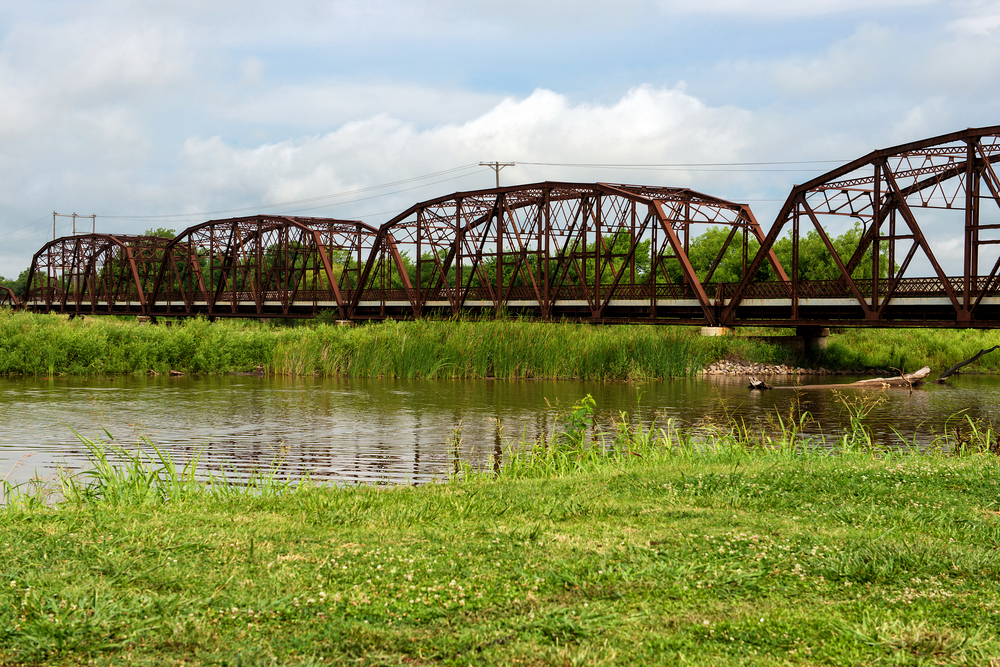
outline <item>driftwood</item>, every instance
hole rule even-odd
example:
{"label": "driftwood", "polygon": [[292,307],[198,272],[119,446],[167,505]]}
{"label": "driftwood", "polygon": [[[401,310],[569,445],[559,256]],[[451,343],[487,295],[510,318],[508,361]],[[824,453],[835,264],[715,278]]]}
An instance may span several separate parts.
{"label": "driftwood", "polygon": [[749,384],[748,388],[752,390],[769,390],[773,388],[773,387],[753,376],[748,377]]}
{"label": "driftwood", "polygon": [[902,375],[898,377],[886,378],[878,378],[862,380],[852,383],[848,386],[911,386],[921,383],[930,373],[930,368],[925,366],[916,372]]}
{"label": "driftwood", "polygon": [[930,367],[924,367],[915,372],[894,377],[865,379],[851,383],[811,385],[789,385],[769,387],[775,389],[817,389],[858,388],[911,387],[921,384],[930,373]]}
{"label": "driftwood", "polygon": [[942,383],[950,376],[956,372],[961,368],[975,361],[986,354],[996,350],[1000,349],[1000,345],[988,349],[984,349],[969,359],[954,365],[943,373],[935,382]]}

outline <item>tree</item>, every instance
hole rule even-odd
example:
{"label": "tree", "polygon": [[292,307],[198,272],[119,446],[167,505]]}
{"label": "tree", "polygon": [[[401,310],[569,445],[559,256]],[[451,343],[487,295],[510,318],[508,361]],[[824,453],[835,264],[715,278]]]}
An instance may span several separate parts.
{"label": "tree", "polygon": [[[818,232],[811,229],[807,234],[799,238],[799,278],[803,280],[838,280],[842,275],[834,258],[827,248]],[[840,236],[829,238],[842,263],[846,265],[859,245],[863,230],[860,223],[856,222],[853,227]],[[788,235],[775,242],[774,252],[791,278],[792,256],[792,240]],[[856,279],[870,279],[872,275],[872,251],[870,246],[851,275]],[[887,246],[883,244],[880,249],[880,260],[879,267],[880,277],[887,277],[889,267]]]}
{"label": "tree", "polygon": [[25,294],[30,268],[22,271],[16,279],[7,279],[0,276],[0,285],[1,285],[11,288],[17,296],[22,296]]}
{"label": "tree", "polygon": [[[801,280],[838,280],[841,274],[834,258],[827,248],[818,232],[811,230],[799,238],[799,252],[798,275]],[[704,281],[712,263],[718,255],[730,231],[728,227],[711,227],[704,233],[694,238],[689,245],[688,257],[699,279]],[[727,249],[711,278],[711,283],[733,283],[742,280],[744,268],[741,239],[738,233]],[[831,243],[845,266],[858,246],[864,231],[859,222],[840,236],[831,237]],[[788,235],[778,238],[773,247],[774,253],[788,275],[792,276],[792,238]],[[871,250],[870,247],[853,272],[852,277],[856,279],[870,279],[872,271]],[[776,273],[766,258],[758,270],[755,281],[773,281],[778,279]],[[887,248],[883,245],[880,250],[880,277],[887,277],[889,268]],[[667,273],[674,282],[680,282],[682,273],[679,263],[675,261],[668,263]],[[747,244],[747,265],[755,257],[759,249],[759,243],[752,237]]]}

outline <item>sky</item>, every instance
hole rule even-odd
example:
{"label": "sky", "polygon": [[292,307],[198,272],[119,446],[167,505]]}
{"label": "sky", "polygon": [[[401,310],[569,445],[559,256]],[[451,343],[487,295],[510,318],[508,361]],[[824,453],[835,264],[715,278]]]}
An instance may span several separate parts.
{"label": "sky", "polygon": [[[110,0],[0,2],[0,275],[15,278],[52,234],[53,213],[95,215],[97,231],[125,234],[156,228],[182,229],[205,220],[261,213],[288,213],[362,220],[377,226],[418,201],[494,185],[494,173],[479,162],[515,162],[500,172],[503,185],[552,180],[681,186],[750,204],[766,230],[791,186],[878,148],[971,127],[1000,124],[1000,0],[664,0],[346,1]],[[71,218],[58,217],[56,235],[70,234]]]}

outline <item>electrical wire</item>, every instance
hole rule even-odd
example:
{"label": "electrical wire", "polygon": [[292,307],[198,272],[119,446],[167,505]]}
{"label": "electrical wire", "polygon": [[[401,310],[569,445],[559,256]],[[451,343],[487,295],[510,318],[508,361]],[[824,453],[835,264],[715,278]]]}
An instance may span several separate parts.
{"label": "electrical wire", "polygon": [[[328,199],[338,198],[377,190],[427,179],[442,175],[470,169],[474,167],[478,169],[479,164],[468,164],[441,171],[379,185],[314,197],[275,203],[228,209],[187,213],[138,216],[112,215],[98,215],[99,218],[130,220],[155,220],[177,218],[196,218],[227,213],[235,213],[265,209],[281,208]],[[437,182],[423,184],[419,186],[381,194],[376,197],[388,196],[399,192],[403,192],[455,179],[445,179]],[[375,197],[370,197],[346,202],[340,202],[316,208],[322,208],[368,199]],[[314,210],[313,208],[297,210]]]}
{"label": "electrical wire", "polygon": [[[416,190],[428,186],[462,179],[474,175],[482,165],[474,162],[440,171],[372,186],[319,196],[268,204],[198,212],[152,215],[97,215],[101,218],[128,221],[176,220],[181,221],[202,219],[206,216],[293,207],[299,205],[367,193],[426,180],[448,174],[476,169],[475,173],[468,173],[379,194],[310,207],[291,208],[286,213],[299,213],[355,203]],[[738,172],[790,172],[819,171],[812,169],[761,169],[757,167],[843,163],[843,160],[813,160],[805,161],[703,163],[626,164],[622,163],[567,163],[515,161],[513,166],[541,166],[554,167],[615,169],[624,170]],[[30,228],[47,219],[47,215],[0,236],[5,243],[14,243],[25,240],[38,233],[38,229],[19,236],[14,236],[17,232]],[[387,214],[393,211],[368,214],[364,217]],[[758,200],[753,201],[779,201],[781,200]]]}
{"label": "electrical wire", "polygon": [[539,162],[515,162],[516,165],[549,166],[592,168],[650,169],[694,168],[703,167],[737,167],[812,164],[822,164],[835,163],[842,164],[845,160],[812,160],[810,161],[789,161],[755,162],[705,163],[673,163],[651,164],[625,164],[603,163],[561,163]]}

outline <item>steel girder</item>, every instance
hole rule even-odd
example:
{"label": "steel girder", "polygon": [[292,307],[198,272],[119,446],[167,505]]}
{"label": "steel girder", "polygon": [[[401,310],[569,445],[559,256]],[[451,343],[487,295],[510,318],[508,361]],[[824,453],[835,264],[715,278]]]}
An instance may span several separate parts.
{"label": "steel girder", "polygon": [[[381,226],[373,252],[400,253],[413,264],[411,272],[392,277],[397,288],[387,299],[376,280],[386,281],[384,260],[370,260],[361,276],[362,291],[356,294],[350,309],[351,317],[420,316],[432,313],[456,314],[464,310],[515,311],[550,318],[560,316],[599,321],[624,319],[669,320],[713,324],[717,321],[716,287],[707,285],[716,267],[733,242],[741,243],[744,267],[750,260],[747,253],[749,239],[763,241],[764,235],[748,207],[687,189],[622,185],[544,182],[527,185],[459,193],[417,204]],[[697,275],[686,254],[695,231],[711,226],[728,226],[732,230],[704,280]],[[786,276],[772,252],[767,258],[779,276]],[[658,303],[666,300],[682,306],[658,311]]]}
{"label": "steel girder", "polygon": [[[995,165],[1000,159],[1000,125],[966,130],[872,152],[793,189],[742,281],[728,290],[721,323],[843,324],[977,326],[1000,321],[1000,274],[1000,255],[983,257],[980,249],[1000,244],[1000,186]],[[917,221],[931,209],[955,210],[963,213],[963,274],[959,277],[947,276]],[[836,281],[810,282],[799,279],[798,247],[803,233],[814,229],[835,261],[841,277]],[[753,283],[753,276],[783,231],[790,229],[793,253],[790,278],[780,284]],[[860,221],[864,231],[850,258],[839,258],[822,223],[844,216]],[[906,277],[914,258],[921,258],[934,274],[930,277]],[[748,302],[784,296],[789,302],[779,307],[755,307]],[[855,276],[862,262],[871,262],[871,279],[861,280]],[[980,259],[986,259],[993,265],[983,273]],[[982,219],[988,213],[994,222]]]}
{"label": "steel girder", "polygon": [[166,245],[147,313],[151,315],[187,315],[273,317],[314,316],[321,310],[335,310],[338,318],[346,318],[349,300],[357,289],[362,265],[368,260],[377,230],[361,222],[331,219],[260,215],[248,217],[209,221],[186,229]]}
{"label": "steel girder", "polygon": [[16,306],[20,303],[12,289],[5,286],[0,286],[0,306]]}
{"label": "steel girder", "polygon": [[[1000,255],[990,249],[1000,245],[1000,126],[966,130],[873,152],[793,189],[766,237],[747,206],[681,188],[551,182],[459,193],[416,204],[377,229],[360,222],[283,216],[259,216],[211,221],[187,229],[174,240],[94,234],[61,238],[46,245],[33,257],[24,307],[60,312],[271,317],[311,316],[326,308],[346,319],[410,318],[431,314],[510,311],[545,318],[565,317],[594,321],[672,322],[707,325],[764,324],[772,325],[995,326],[1000,322]],[[924,233],[939,209],[961,215],[963,275],[948,276]],[[813,231],[836,264],[837,280],[807,280],[800,275],[799,245],[807,232]],[[725,243],[712,261],[696,270],[688,251],[698,231],[713,226],[728,228]],[[841,258],[830,239],[830,220],[859,220],[862,231],[858,245]],[[733,248],[741,249],[743,277],[737,284],[712,282],[723,256],[731,263]],[[789,272],[778,262],[774,248],[786,231],[791,244]],[[770,265],[778,281],[761,282],[764,264]],[[921,261],[930,275],[912,276]],[[760,252],[748,257],[753,240],[760,244]],[[859,278],[862,267],[871,277]]]}
{"label": "steel girder", "polygon": [[23,305],[35,309],[71,314],[142,314],[146,307],[147,295],[156,271],[159,267],[163,248],[170,240],[157,237],[98,234],[86,234],[60,238],[48,243],[34,255],[29,272]]}

